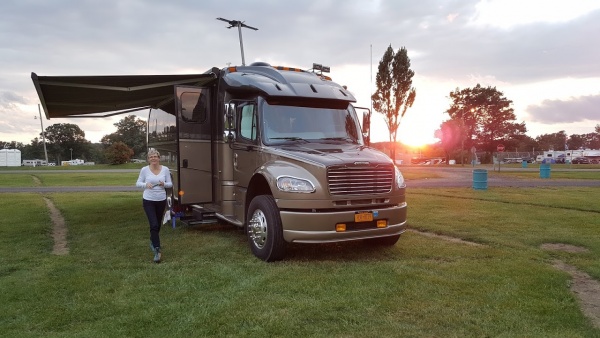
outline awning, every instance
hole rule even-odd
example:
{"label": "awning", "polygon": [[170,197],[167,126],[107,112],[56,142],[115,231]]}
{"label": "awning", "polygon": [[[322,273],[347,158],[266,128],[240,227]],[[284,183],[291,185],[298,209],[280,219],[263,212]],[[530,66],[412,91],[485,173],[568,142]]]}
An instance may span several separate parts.
{"label": "awning", "polygon": [[205,86],[216,80],[216,75],[212,73],[179,75],[130,75],[108,76],[41,76],[31,73],[32,79],[47,118],[74,117],[104,117],[146,109],[159,107],[173,113],[174,105],[163,106],[174,99],[174,85]]}

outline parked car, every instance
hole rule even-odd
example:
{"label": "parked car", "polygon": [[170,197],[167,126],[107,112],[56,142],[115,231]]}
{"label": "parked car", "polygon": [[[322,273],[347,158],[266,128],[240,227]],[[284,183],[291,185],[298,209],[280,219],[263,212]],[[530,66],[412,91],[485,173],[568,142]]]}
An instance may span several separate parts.
{"label": "parked car", "polygon": [[524,157],[523,156],[522,161],[526,161],[528,163],[533,163],[534,161],[534,159],[530,157]]}
{"label": "parked car", "polygon": [[577,158],[573,158],[571,162],[574,164],[589,164],[591,163],[590,159],[589,159],[585,157],[575,157]]}

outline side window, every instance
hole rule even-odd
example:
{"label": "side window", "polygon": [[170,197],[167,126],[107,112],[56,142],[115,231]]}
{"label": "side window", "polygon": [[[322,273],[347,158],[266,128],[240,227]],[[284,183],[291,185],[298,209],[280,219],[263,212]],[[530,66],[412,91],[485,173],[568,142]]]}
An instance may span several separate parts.
{"label": "side window", "polygon": [[256,140],[257,130],[256,116],[255,109],[255,105],[251,104],[247,105],[243,105],[240,110],[240,120],[239,125],[240,127],[239,134],[242,138],[254,141]]}
{"label": "side window", "polygon": [[205,122],[208,114],[209,105],[207,94],[204,90],[200,93],[194,92],[186,92],[181,95],[181,105],[182,103],[181,117],[184,122],[191,123],[201,123]]}

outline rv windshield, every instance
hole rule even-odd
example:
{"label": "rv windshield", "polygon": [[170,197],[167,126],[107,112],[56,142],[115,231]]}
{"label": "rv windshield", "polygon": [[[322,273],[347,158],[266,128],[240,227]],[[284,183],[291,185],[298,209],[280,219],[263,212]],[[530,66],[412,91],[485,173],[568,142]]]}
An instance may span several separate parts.
{"label": "rv windshield", "polygon": [[262,117],[263,141],[267,144],[272,144],[301,141],[304,142],[341,142],[359,144],[363,144],[362,136],[359,125],[356,118],[356,113],[351,105],[346,109],[302,107],[298,106],[270,105],[265,101],[262,106]]}

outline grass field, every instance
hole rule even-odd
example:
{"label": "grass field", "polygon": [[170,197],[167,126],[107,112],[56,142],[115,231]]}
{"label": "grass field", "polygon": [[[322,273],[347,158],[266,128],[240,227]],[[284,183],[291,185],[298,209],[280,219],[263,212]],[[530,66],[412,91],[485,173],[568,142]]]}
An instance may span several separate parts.
{"label": "grass field", "polygon": [[[444,235],[478,244],[458,243],[413,232],[405,233],[393,248],[373,248],[361,242],[319,245],[290,245],[285,261],[268,264],[252,257],[243,233],[228,225],[162,228],[164,263],[151,264],[146,220],[142,210],[140,192],[104,193],[0,194],[0,258],[0,337],[191,337],[195,336],[358,337],[599,337],[600,331],[584,316],[575,296],[570,291],[571,276],[551,266],[558,259],[600,280],[600,188],[536,188],[512,189],[494,188],[483,191],[459,188],[439,189],[410,189],[408,195],[410,228],[423,232]],[[52,255],[52,223],[43,197],[50,199],[66,219],[69,254],[61,256]],[[585,248],[588,252],[572,253],[540,249],[542,243],[563,243]]]}

